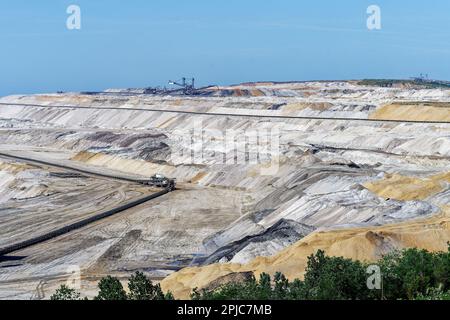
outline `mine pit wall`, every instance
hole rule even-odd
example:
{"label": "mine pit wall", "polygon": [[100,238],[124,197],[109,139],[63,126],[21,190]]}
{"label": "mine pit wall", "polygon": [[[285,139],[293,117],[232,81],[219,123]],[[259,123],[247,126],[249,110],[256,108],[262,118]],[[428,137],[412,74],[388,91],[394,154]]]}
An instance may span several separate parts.
{"label": "mine pit wall", "polygon": [[[208,262],[226,261],[247,263],[257,256],[269,256],[298,240],[291,236],[284,242],[265,233],[283,219],[288,222],[289,229],[286,234],[307,235],[299,232],[302,224],[313,229],[391,223],[439,213],[442,204],[448,201],[448,186],[439,181],[440,189],[419,199],[408,200],[386,197],[384,191],[372,192],[364,184],[383,179],[384,172],[402,172],[403,175],[425,180],[448,169],[450,152],[449,124],[361,123],[350,121],[296,120],[280,119],[274,120],[233,118],[120,110],[67,110],[12,107],[2,106],[0,110],[0,125],[5,122],[1,119],[12,119],[15,128],[0,130],[3,143],[37,145],[70,151],[74,161],[147,175],[159,172],[171,177],[177,177],[183,183],[192,184],[205,188],[222,188],[242,192],[242,217],[221,231],[203,240],[210,254]],[[280,127],[280,169],[274,176],[260,176],[260,167],[255,165],[209,166],[184,164],[173,155],[186,149],[176,132],[184,129],[189,131],[200,118],[208,129],[274,128]],[[233,106],[251,109],[257,114],[259,105],[269,108],[276,104],[280,113],[304,112],[308,114],[336,113],[364,115],[369,117],[376,106],[386,102],[384,97],[375,98],[373,103],[358,103],[350,107],[344,104],[333,107],[322,102],[310,105],[292,103],[280,106],[279,99],[273,97],[251,98],[231,98],[225,102],[218,100],[168,98],[148,98],[153,106],[170,108],[175,105],[190,110],[233,110]],[[74,96],[55,100],[44,97],[36,98],[39,103],[52,103],[132,105],[142,104],[137,100],[106,100],[93,102],[91,98]],[[337,195],[321,193],[316,190],[334,188]],[[249,236],[248,242],[236,251],[236,245]],[[33,104],[35,98],[19,99]],[[359,97],[356,91],[345,98]],[[231,246],[232,250],[219,251],[225,246]],[[435,94],[430,91],[424,96]]]}
{"label": "mine pit wall", "polygon": [[[215,172],[195,165],[174,166],[173,154],[182,151],[183,147],[178,144],[177,137],[173,135],[174,130],[186,129],[199,118],[204,120],[210,129],[237,128],[253,128],[261,126],[261,121],[249,119],[214,119],[204,116],[159,114],[135,111],[127,111],[75,110],[35,109],[15,107],[0,107],[0,117],[12,116],[15,112],[15,117],[23,121],[30,121],[41,127],[43,123],[50,128],[72,127],[74,131],[78,128],[100,128],[94,130],[104,130],[103,137],[93,132],[82,133],[73,131],[59,132],[46,131],[38,129],[42,135],[36,135],[35,131],[31,131],[22,138],[31,144],[42,144],[54,148],[61,148],[78,152],[72,159],[82,161],[87,158],[87,163],[114,168],[126,168],[132,172],[142,172],[147,175],[159,171],[168,175],[180,177],[180,181],[193,182],[201,185],[241,189],[241,187],[256,190],[263,190],[268,184],[273,183],[274,179],[258,176],[258,167],[249,165],[240,167],[237,171],[229,168]],[[367,151],[382,151],[396,155],[403,155],[431,157],[450,157],[450,141],[441,133],[449,130],[448,125],[437,125],[415,124],[411,125],[393,124],[358,124],[349,122],[277,120],[273,122],[262,121],[263,125],[269,128],[275,123],[282,126],[281,139],[281,152],[287,156],[281,160],[289,163],[290,152],[305,152],[310,149],[311,145],[318,144],[342,150],[351,149],[357,150],[363,148]],[[122,135],[110,130],[149,130],[153,133],[136,138],[130,143],[126,143],[126,134]],[[15,143],[23,132],[1,132],[5,142]],[[374,165],[369,158],[360,157],[358,164]],[[411,130],[421,132],[420,136],[411,134]],[[345,161],[350,162],[353,157],[351,153]],[[142,162],[141,159],[152,159],[153,162]],[[81,101],[88,104],[89,100],[83,97]],[[249,178],[242,181],[242,173]],[[291,147],[292,143],[297,144],[295,148]],[[364,146],[359,142],[364,140]]]}

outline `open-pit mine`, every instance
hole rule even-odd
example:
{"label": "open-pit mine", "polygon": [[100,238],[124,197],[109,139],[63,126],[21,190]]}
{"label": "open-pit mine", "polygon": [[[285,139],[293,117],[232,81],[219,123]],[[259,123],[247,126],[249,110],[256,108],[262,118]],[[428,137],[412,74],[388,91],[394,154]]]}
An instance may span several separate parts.
{"label": "open-pit mine", "polygon": [[[58,286],[74,277],[73,270],[79,275],[81,294],[90,297],[96,294],[96,282],[106,274],[125,280],[135,271],[142,271],[178,298],[188,298],[191,291],[242,274],[280,271],[290,278],[302,277],[308,255],[322,248],[329,255],[372,261],[393,250],[412,247],[446,251],[450,240],[450,89],[399,83],[390,87],[355,81],[330,81],[326,82],[250,83],[225,87],[208,87],[187,92],[162,93],[145,90],[110,90],[99,92],[19,95],[0,98],[0,280],[0,299],[47,299]],[[145,183],[155,175],[176,181],[176,189]]]}

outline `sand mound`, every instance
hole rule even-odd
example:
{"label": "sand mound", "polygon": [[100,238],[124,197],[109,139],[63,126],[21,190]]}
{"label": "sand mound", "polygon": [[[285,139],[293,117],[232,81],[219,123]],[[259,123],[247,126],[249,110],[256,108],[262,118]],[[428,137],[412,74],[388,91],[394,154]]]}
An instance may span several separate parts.
{"label": "sand mound", "polygon": [[423,200],[444,190],[446,183],[450,183],[450,172],[442,174],[436,175],[423,179],[420,178],[403,176],[398,174],[387,175],[384,179],[364,184],[364,187],[381,197],[402,201]]}
{"label": "sand mound", "polygon": [[406,120],[429,121],[450,121],[450,103],[393,103],[395,104],[386,105],[379,108],[368,117],[372,119],[382,120],[384,119],[397,120]]}
{"label": "sand mound", "polygon": [[283,272],[289,279],[302,278],[307,262],[307,257],[320,249],[325,250],[328,255],[339,256],[366,261],[375,261],[385,254],[395,249],[414,247],[422,248],[432,251],[446,251],[447,243],[450,239],[450,206],[443,208],[442,213],[426,220],[418,220],[394,225],[368,228],[358,228],[346,230],[316,232],[308,236],[274,256],[265,258],[259,257],[245,265],[235,264],[215,264],[203,267],[187,268],[173,274],[163,280],[161,284],[164,290],[171,290],[177,298],[188,298],[193,288],[204,288],[214,281],[234,273],[253,272],[258,276],[262,272],[273,274],[278,271]]}

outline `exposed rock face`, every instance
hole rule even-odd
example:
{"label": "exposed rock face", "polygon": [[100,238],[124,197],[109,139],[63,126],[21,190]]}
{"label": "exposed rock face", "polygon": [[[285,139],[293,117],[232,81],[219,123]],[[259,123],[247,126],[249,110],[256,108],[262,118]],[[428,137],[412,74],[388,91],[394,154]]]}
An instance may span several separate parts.
{"label": "exposed rock face", "polygon": [[286,220],[282,219],[263,232],[254,236],[248,236],[222,247],[212,254],[204,261],[201,263],[205,264],[209,264],[220,261],[221,262],[239,262],[243,263],[248,262],[248,257],[261,256],[269,256],[292,244],[298,240],[311,233],[315,228],[310,226],[304,225],[291,220]]}
{"label": "exposed rock face", "polygon": [[[0,270],[0,279],[12,281],[24,278],[24,274],[52,276],[63,271],[68,264],[79,265],[87,277],[105,274],[127,275],[134,270],[144,270],[153,277],[160,278],[183,267],[221,262],[220,268],[235,272],[223,262],[246,264],[261,256],[266,257],[274,255],[300,240],[314,238],[322,231],[374,227],[438,215],[449,202],[450,128],[449,123],[391,122],[362,121],[366,119],[445,121],[450,113],[450,92],[444,89],[385,88],[360,86],[353,82],[310,82],[306,83],[261,83],[206,90],[199,96],[166,96],[111,93],[98,95],[75,94],[19,96],[0,98],[0,151],[86,167],[103,172],[118,172],[143,178],[159,173],[178,179],[178,190],[156,201],[135,209],[109,221],[21,253],[27,257],[20,265]],[[378,253],[413,244],[402,235],[386,236],[369,228],[357,238],[372,244],[359,247],[354,241],[355,257],[373,257]],[[16,177],[9,169],[1,168],[0,195],[6,201],[21,196],[26,204],[34,194],[26,187],[23,195],[9,186]],[[439,248],[447,233],[436,233],[436,242],[433,247],[433,234],[428,233],[430,248]],[[5,294],[29,296],[29,289],[9,287]],[[231,130],[244,138],[227,145],[227,134]],[[333,253],[345,248],[347,238],[336,242]],[[181,292],[196,286],[194,276],[187,285],[183,282]],[[11,218],[13,211],[8,204],[2,214]],[[316,245],[298,255],[302,256],[322,246]],[[37,205],[47,200],[37,197],[33,202]],[[45,225],[49,216],[39,215]],[[29,226],[33,232],[39,232],[38,226]],[[45,180],[52,188],[55,180]]]}

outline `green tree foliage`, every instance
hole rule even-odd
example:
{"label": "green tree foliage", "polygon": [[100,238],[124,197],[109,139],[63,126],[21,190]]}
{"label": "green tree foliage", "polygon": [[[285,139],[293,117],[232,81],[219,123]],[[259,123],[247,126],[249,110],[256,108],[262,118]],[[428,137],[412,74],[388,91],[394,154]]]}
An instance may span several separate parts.
{"label": "green tree foliage", "polygon": [[147,278],[142,272],[136,272],[130,279],[128,283],[129,292],[128,299],[133,300],[164,300],[167,298],[162,291],[159,284],[153,285],[152,281]]}
{"label": "green tree foliage", "polygon": [[[101,279],[98,285],[99,289],[99,294],[93,299],[98,300],[174,300],[174,297],[170,291],[164,294],[159,284],[154,285],[150,279],[145,276],[142,272],[136,272],[129,280],[128,284],[129,294],[127,295],[122,285],[118,279],[110,276]],[[63,285],[51,297],[52,300],[80,300],[80,293]]]}
{"label": "green tree foliage", "polygon": [[424,294],[419,294],[416,298],[416,300],[434,300],[432,301],[441,300],[445,300],[449,301],[450,299],[450,291],[445,292],[441,289],[443,288],[433,288],[429,290],[428,290],[427,294],[423,295]]}
{"label": "green tree foliage", "polygon": [[99,289],[99,293],[95,299],[98,300],[127,300],[127,295],[122,285],[118,279],[114,277],[108,276],[102,279],[101,279],[98,285]]}
{"label": "green tree foliage", "polygon": [[190,297],[194,300],[277,300],[302,299],[305,297],[304,292],[304,287],[302,281],[296,280],[291,283],[281,273],[277,273],[272,281],[271,277],[263,272],[258,280],[254,277],[242,283],[229,283],[213,291],[194,289],[193,293]]}
{"label": "green tree foliage", "polygon": [[50,298],[52,300],[80,300],[80,293],[75,290],[70,288],[65,285],[61,285],[56,291]]}
{"label": "green tree foliage", "polygon": [[384,292],[385,299],[413,299],[419,295],[425,296],[432,288],[440,288],[444,292],[450,289],[450,247],[448,252],[431,253],[425,250],[411,249],[405,250],[401,252],[395,252],[382,258],[379,263],[381,267],[383,276]]}
{"label": "green tree foliage", "polygon": [[317,300],[337,300],[360,299],[369,299],[371,295],[371,291],[367,287],[367,273],[366,275],[367,266],[358,261],[354,261],[340,257],[327,257],[323,251],[319,250],[316,254],[309,257],[305,274],[304,285],[305,287],[306,299]]}
{"label": "green tree foliage", "polygon": [[164,300],[175,300],[175,299],[172,293],[170,291],[168,292],[164,295]]}

